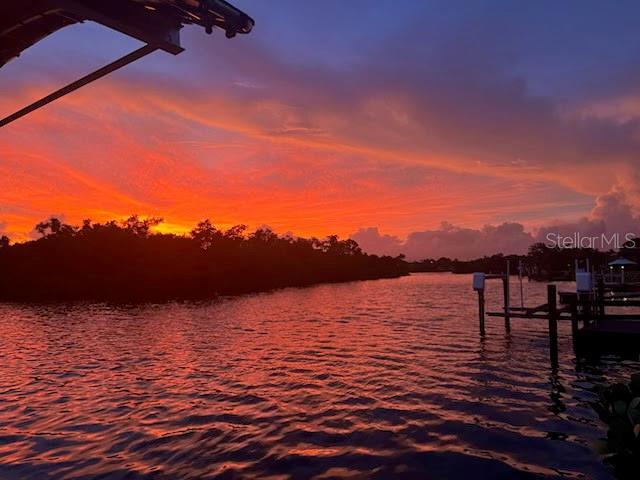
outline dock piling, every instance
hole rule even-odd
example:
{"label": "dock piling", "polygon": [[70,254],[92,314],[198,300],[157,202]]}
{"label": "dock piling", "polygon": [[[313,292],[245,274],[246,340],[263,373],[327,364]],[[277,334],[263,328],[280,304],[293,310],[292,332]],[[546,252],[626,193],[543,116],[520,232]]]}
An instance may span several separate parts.
{"label": "dock piling", "polygon": [[477,291],[478,297],[479,325],[480,333],[481,337],[485,335],[485,301],[484,297],[485,281],[486,276],[483,272],[478,272],[473,274],[473,289]]}
{"label": "dock piling", "polygon": [[509,282],[510,278],[510,263],[507,259],[506,266],[506,272],[503,278],[503,285],[504,305],[504,309],[505,329],[510,331],[510,286]]}
{"label": "dock piling", "polygon": [[557,326],[557,316],[556,293],[556,286],[552,284],[547,285],[548,309],[548,328],[550,348],[550,357],[552,365],[557,365],[558,361]]}
{"label": "dock piling", "polygon": [[575,346],[579,328],[578,321],[578,314],[577,295],[575,301],[571,305],[571,309],[570,313],[571,317],[571,321],[572,339]]}
{"label": "dock piling", "polygon": [[604,296],[605,298],[604,291],[604,282],[601,276],[597,282],[597,298],[596,303],[597,307],[597,312],[596,317],[601,321],[604,317],[605,313]]}

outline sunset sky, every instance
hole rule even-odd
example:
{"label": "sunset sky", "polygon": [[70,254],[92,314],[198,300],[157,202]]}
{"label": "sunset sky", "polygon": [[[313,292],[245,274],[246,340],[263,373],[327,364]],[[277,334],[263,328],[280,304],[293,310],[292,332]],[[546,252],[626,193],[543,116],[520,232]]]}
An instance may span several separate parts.
{"label": "sunset sky", "polygon": [[[136,214],[164,217],[166,231],[183,232],[205,217],[224,228],[238,222],[306,236],[350,235],[375,253],[406,253],[411,257],[448,255],[462,258],[499,251],[520,252],[546,232],[640,232],[636,208],[640,206],[640,3],[636,1],[372,1],[232,0],[257,21],[253,33],[228,41],[220,31],[209,37],[197,26],[183,29],[184,54],[174,57],[161,51],[0,130],[0,231],[19,241],[31,238],[35,223],[53,214],[75,224],[86,218],[99,221]],[[139,46],[136,41],[89,22],[58,32],[0,70],[0,117]]]}

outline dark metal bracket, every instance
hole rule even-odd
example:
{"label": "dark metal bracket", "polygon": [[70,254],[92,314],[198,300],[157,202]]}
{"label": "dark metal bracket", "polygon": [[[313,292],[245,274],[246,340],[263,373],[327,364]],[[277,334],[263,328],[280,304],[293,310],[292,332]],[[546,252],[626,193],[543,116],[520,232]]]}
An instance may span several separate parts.
{"label": "dark metal bracket", "polygon": [[68,94],[113,72],[154,52],[160,48],[156,46],[148,44],[93,72],[37,101],[13,114],[8,116],[0,121],[0,128]]}
{"label": "dark metal bracket", "polygon": [[141,9],[136,7],[124,7],[120,4],[119,9],[113,4],[108,2],[96,3],[92,5],[82,0],[46,0],[51,2],[51,8],[59,9],[72,17],[76,22],[93,21],[143,42],[144,46],[64,87],[20,110],[0,120],[0,128],[44,106],[137,60],[157,50],[161,50],[176,55],[184,50],[180,43],[180,30],[183,26],[174,20],[158,17],[150,22]]}
{"label": "dark metal bracket", "polygon": [[223,0],[192,0],[179,2],[164,0],[145,1],[135,0],[32,0],[22,5],[17,2],[6,5],[0,0],[0,17],[5,13],[6,18],[0,18],[0,40],[12,33],[15,45],[11,48],[0,49],[0,67],[12,58],[20,55],[21,51],[57,30],[71,24],[93,21],[141,41],[144,46],[37,101],[0,121],[0,128],[24,116],[157,50],[161,50],[176,55],[184,50],[180,41],[180,29],[187,24],[201,25],[210,34],[215,26],[224,30],[229,39],[239,33],[246,34],[250,33],[254,25],[253,19]]}

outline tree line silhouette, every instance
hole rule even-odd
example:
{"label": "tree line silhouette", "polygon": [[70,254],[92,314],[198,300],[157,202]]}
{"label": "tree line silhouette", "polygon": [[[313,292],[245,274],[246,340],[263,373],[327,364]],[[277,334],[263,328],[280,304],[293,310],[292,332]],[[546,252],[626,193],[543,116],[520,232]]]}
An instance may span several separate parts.
{"label": "tree line silhouette", "polygon": [[535,280],[572,280],[574,259],[589,259],[594,269],[603,269],[609,261],[620,254],[640,264],[640,247],[627,243],[617,253],[612,250],[605,252],[589,248],[563,249],[539,243],[532,245],[526,255],[493,255],[471,260],[461,260],[444,257],[407,263],[402,255],[395,257],[365,254],[353,239],[341,240],[335,234],[323,239],[280,236],[267,228],[260,228],[248,235],[245,225],[237,225],[225,230],[218,229],[209,219],[199,222],[188,235],[163,234],[151,231],[162,222],[161,218],[144,218],[134,215],[125,220],[100,223],[84,220],[81,226],[69,225],[54,217],[35,225],[39,239],[11,245],[9,237],[0,236],[0,300],[25,301],[71,300],[154,301],[207,298],[328,282],[338,282],[403,276],[410,272],[503,273],[508,258],[513,274],[521,264],[526,275]]}
{"label": "tree line silhouette", "polygon": [[607,262],[621,255],[640,263],[640,252],[638,248],[632,247],[632,243],[625,244],[617,253],[612,250],[604,251],[591,248],[561,248],[557,246],[552,247],[542,243],[535,243],[530,246],[526,255],[510,255],[498,254],[470,260],[461,260],[444,257],[436,259],[427,259],[417,262],[411,262],[409,266],[410,272],[448,272],[466,274],[475,272],[496,273],[504,273],[506,266],[506,260],[510,261],[511,273],[517,274],[519,266],[523,266],[523,273],[533,279],[544,281],[559,280],[574,280],[574,261],[589,259],[594,270],[600,270],[607,267]]}
{"label": "tree line silhouette", "polygon": [[0,299],[13,301],[86,300],[125,301],[159,301],[175,299],[195,299],[262,291],[291,286],[304,286],[324,282],[335,282],[396,277],[408,274],[408,265],[401,256],[396,257],[368,255],[351,239],[341,240],[334,234],[323,240],[278,235],[266,227],[249,234],[243,224],[222,231],[209,220],[201,221],[187,236],[152,232],[153,228],[163,221],[159,218],[141,218],[135,215],[123,221],[93,222],[87,219],[79,226],[69,225],[54,217],[35,225],[35,231],[40,235],[39,239],[12,245],[6,236],[0,237]]}

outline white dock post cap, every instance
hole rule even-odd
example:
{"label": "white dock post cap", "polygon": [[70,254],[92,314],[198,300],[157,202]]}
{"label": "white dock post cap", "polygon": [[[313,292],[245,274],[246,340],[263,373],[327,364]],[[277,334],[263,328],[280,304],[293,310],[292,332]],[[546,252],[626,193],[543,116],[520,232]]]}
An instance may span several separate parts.
{"label": "white dock post cap", "polygon": [[476,290],[484,290],[485,288],[485,273],[481,272],[477,272],[473,273],[473,289]]}
{"label": "white dock post cap", "polygon": [[578,271],[576,274],[576,288],[577,292],[591,292],[593,289],[593,285],[592,276],[591,272],[582,272]]}

